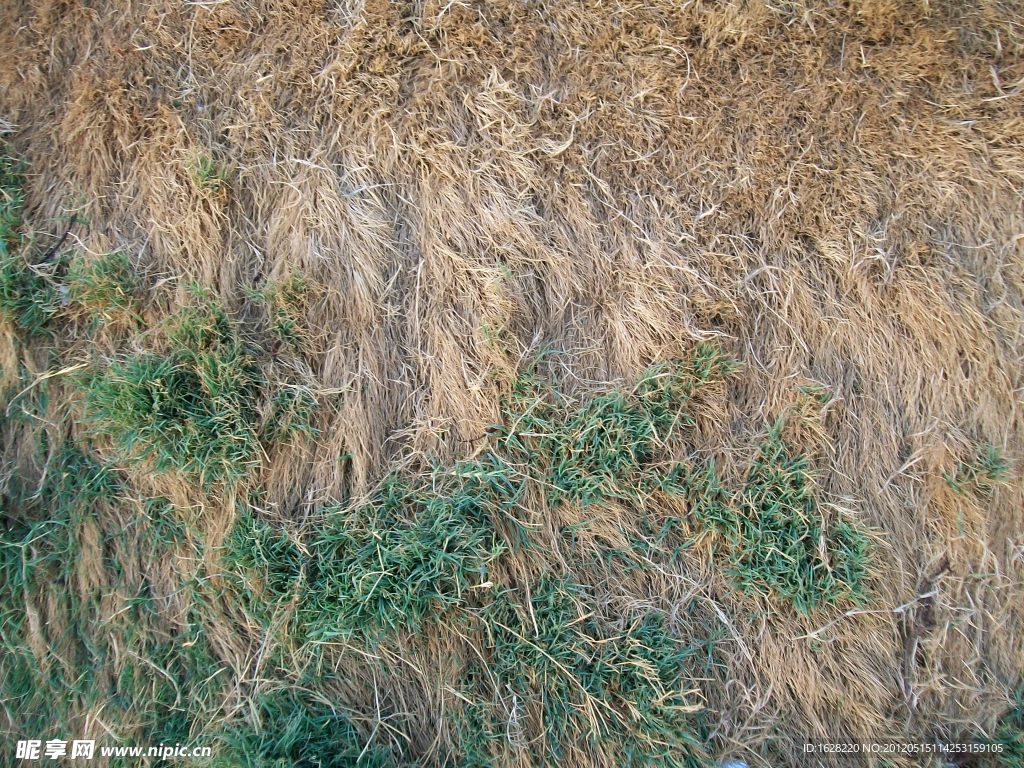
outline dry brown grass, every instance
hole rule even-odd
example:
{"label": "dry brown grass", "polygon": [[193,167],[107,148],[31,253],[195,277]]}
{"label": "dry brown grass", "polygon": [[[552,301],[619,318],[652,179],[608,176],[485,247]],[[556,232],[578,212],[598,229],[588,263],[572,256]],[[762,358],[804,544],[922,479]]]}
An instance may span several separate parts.
{"label": "dry brown grass", "polygon": [[[712,752],[766,765],[809,764],[803,742],[989,734],[1024,671],[1024,199],[1024,6],[1012,0],[824,3],[784,0],[613,3],[222,0],[210,2],[6,0],[0,13],[0,110],[12,149],[29,163],[26,219],[44,247],[73,210],[86,223],[73,229],[74,246],[91,255],[124,248],[166,304],[184,300],[189,280],[215,290],[244,323],[250,315],[249,290],[299,272],[314,286],[301,318],[309,333],[303,352],[281,354],[325,401],[316,442],[297,440],[266,455],[255,479],[269,518],[298,525],[327,500],[362,496],[397,462],[423,455],[463,456],[499,416],[499,400],[526,361],[546,347],[565,389],[581,394],[606,381],[633,381],[650,362],[683,356],[700,340],[715,339],[745,366],[726,388],[701,404],[693,448],[716,458],[724,477],[742,478],[767,425],[789,413],[793,440],[816,461],[821,496],[873,531],[876,565],[866,606],[799,616],[770,600],[736,595],[704,542],[671,566],[638,573],[614,567],[593,588],[611,615],[645,606],[666,609],[678,634],[720,629],[724,664],[705,688]],[[351,649],[320,649],[315,663],[339,671],[334,703],[426,765],[448,759],[454,667],[468,650],[455,628],[406,639],[376,666]],[[217,595],[217,549],[235,521],[235,495],[204,494],[183,482],[132,468],[134,496],[163,495],[192,512],[204,549],[162,562],[135,562],[131,578],[168,591],[163,621],[188,624],[172,585],[203,558]],[[284,675],[264,664],[276,640],[223,603],[206,631],[234,684],[217,717],[243,715],[252,693]],[[1001,448],[1010,461],[1009,481],[988,495],[956,492],[943,477],[986,442]],[[99,532],[125,524],[112,504],[83,531],[79,584],[85,592],[104,588]],[[23,364],[30,382],[53,364],[4,328],[0,360],[9,383]],[[4,448],[5,476],[39,477],[20,430]],[[615,545],[631,524],[628,511],[612,509],[587,534]],[[82,734],[105,735],[104,702],[78,713]],[[615,765],[618,757],[578,747],[564,765]],[[806,407],[800,385],[823,384],[834,394],[824,408]],[[225,183],[204,184],[195,168],[203,156],[225,169]],[[588,514],[565,506],[540,523],[551,532]],[[588,582],[596,572],[555,551],[557,567]],[[46,606],[29,606],[34,642],[45,644]],[[63,437],[64,402],[39,429]],[[112,330],[91,348],[110,355],[120,342]],[[530,749],[509,749],[509,764],[530,765]],[[82,338],[72,344],[72,365],[89,355]],[[297,665],[306,649],[278,649]],[[123,596],[109,594],[105,606],[112,616]]]}

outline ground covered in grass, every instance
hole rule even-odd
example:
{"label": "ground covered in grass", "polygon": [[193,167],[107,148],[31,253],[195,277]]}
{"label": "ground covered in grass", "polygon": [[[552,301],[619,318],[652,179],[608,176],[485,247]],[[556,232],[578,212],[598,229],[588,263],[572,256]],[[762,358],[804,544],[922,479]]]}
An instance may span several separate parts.
{"label": "ground covered in grass", "polygon": [[955,765],[1023,764],[1024,597],[1024,364],[1022,9],[1017,2],[649,3],[642,6],[559,3],[97,3],[75,6],[20,0],[0,10],[0,725],[5,765],[19,738],[96,739],[99,745],[210,745],[212,766],[715,766],[735,757],[751,765],[920,764],[923,758],[807,755],[805,742],[962,742],[980,751]]}

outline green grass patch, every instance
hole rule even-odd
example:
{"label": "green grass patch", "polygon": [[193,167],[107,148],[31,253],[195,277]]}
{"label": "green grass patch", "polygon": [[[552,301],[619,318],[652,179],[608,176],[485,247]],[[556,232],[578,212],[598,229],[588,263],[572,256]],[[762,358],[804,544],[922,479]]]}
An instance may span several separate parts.
{"label": "green grass patch", "polygon": [[862,532],[843,519],[828,521],[815,496],[808,457],[788,447],[774,429],[761,447],[747,478],[734,523],[726,528],[732,559],[730,570],[735,580],[745,592],[772,592],[790,601],[798,611],[806,613],[823,604],[861,603],[864,597],[862,587],[867,568],[868,540]]}
{"label": "green grass patch", "polygon": [[491,451],[475,459],[458,462],[451,467],[433,465],[423,472],[389,476],[366,502],[350,509],[330,508],[322,511],[322,521],[303,545],[308,554],[300,554],[300,545],[248,512],[243,513],[228,542],[224,557],[237,575],[239,588],[253,601],[274,604],[299,594],[299,615],[312,639],[329,640],[341,637],[375,643],[394,631],[417,632],[425,622],[469,601],[488,585],[490,564],[511,546],[527,546],[525,527],[517,517],[526,479]]}
{"label": "green grass patch", "polygon": [[458,606],[464,606],[474,593],[486,589],[490,564],[508,548],[495,532],[495,520],[514,518],[523,483],[493,454],[472,461],[460,462],[448,471],[438,468],[428,474],[410,478],[390,477],[370,502],[345,515],[335,515],[310,546],[312,556],[302,609],[315,639],[358,636],[373,640],[392,631],[419,632],[424,622]]}
{"label": "green grass patch", "polygon": [[120,317],[130,317],[135,315],[138,309],[138,278],[128,254],[122,251],[114,251],[88,261],[80,256],[71,261],[66,279],[68,301],[80,307],[94,325],[111,321]]}
{"label": "green grass patch", "polygon": [[51,320],[60,311],[61,297],[49,275],[54,269],[54,265],[33,265],[29,263],[21,230],[24,201],[24,165],[6,154],[5,148],[0,145],[0,315],[28,334],[42,334]]}
{"label": "green grass patch", "polygon": [[260,289],[251,292],[251,297],[264,305],[268,314],[269,332],[276,339],[298,351],[302,351],[304,343],[309,339],[309,330],[305,318],[306,308],[311,298],[312,290],[308,280],[300,273],[293,273],[286,278],[276,281],[269,281]]}
{"label": "green grass patch", "polygon": [[226,186],[228,178],[228,172],[226,167],[220,164],[209,155],[202,154],[195,158],[192,166],[192,170],[196,183],[202,188],[217,192]]}
{"label": "green grass patch", "polygon": [[654,462],[657,453],[675,431],[691,426],[692,420],[685,408],[698,388],[731,374],[736,365],[712,345],[701,344],[688,360],[652,365],[631,390],[614,390],[579,403],[568,400],[533,376],[523,377],[505,404],[504,423],[496,428],[501,445],[514,462],[528,466],[545,485],[551,503],[569,502],[587,506],[611,500],[635,501],[645,470]]}
{"label": "green grass patch", "polygon": [[0,143],[0,255],[5,255],[8,250],[19,243],[20,239],[21,214],[24,203],[24,168],[22,163],[8,155],[5,146]]}
{"label": "green grass patch", "polygon": [[728,495],[711,466],[698,470],[681,467],[666,490],[689,499],[691,514],[703,529],[719,534],[728,556],[728,572],[737,587],[746,593],[775,595],[791,603],[800,613],[808,613],[823,605],[858,604],[865,600],[864,584],[869,562],[869,542],[864,532],[840,516],[830,519],[826,510],[817,502],[809,458],[786,444],[781,437],[778,423],[760,446],[741,492]]}
{"label": "green grass patch", "polygon": [[[461,745],[466,765],[492,765],[508,750],[510,742],[525,746],[546,765],[564,759],[568,747],[586,747],[615,755],[619,766],[696,766],[705,764],[699,716],[700,700],[689,691],[691,676],[699,668],[704,645],[687,646],[666,629],[663,617],[654,612],[635,619],[619,631],[605,627],[589,610],[590,598],[580,586],[566,580],[546,577],[531,585],[527,594],[501,593],[479,613],[485,639],[486,669],[475,668],[467,677],[464,696],[470,702],[459,725]],[[494,698],[481,697],[482,691],[490,691]]]}
{"label": "green grass patch", "polygon": [[30,265],[20,250],[5,251],[0,256],[0,314],[15,326],[30,335],[44,333],[52,319],[59,313],[61,306],[60,292],[42,269]]}
{"label": "green grass patch", "polygon": [[184,308],[165,325],[166,344],[164,350],[133,354],[115,361],[105,368],[95,369],[83,378],[85,412],[96,433],[110,437],[126,457],[150,459],[158,471],[176,471],[206,487],[245,478],[259,462],[259,408],[264,380],[251,351],[238,337],[227,314],[208,296],[200,294],[195,305]]}
{"label": "green grass patch", "polygon": [[[614,391],[573,406],[543,396],[536,380],[517,390],[509,404],[519,404],[519,412],[506,411],[504,423],[491,429],[492,444],[476,458],[388,478],[370,500],[353,508],[328,510],[307,546],[310,553],[300,600],[312,636],[319,640],[359,637],[373,642],[397,630],[417,632],[428,619],[437,617],[488,589],[490,564],[511,548],[532,546],[520,507],[529,482],[547,488],[551,503],[594,503],[610,499],[636,499],[659,446],[677,429],[689,423],[683,408],[699,386],[730,371],[730,365],[713,347],[700,347],[691,360],[651,367],[631,391]],[[252,588],[258,591],[263,584],[293,583],[299,578],[294,557],[266,557],[266,537],[250,528],[233,539],[227,557],[251,573]]]}
{"label": "green grass patch", "polygon": [[273,526],[247,506],[243,506],[225,543],[222,561],[235,591],[236,599],[247,613],[265,627],[270,625],[275,608],[297,596],[303,582],[308,556],[301,548],[297,538],[279,526]]}
{"label": "green grass patch", "polygon": [[978,448],[970,459],[959,462],[953,472],[945,474],[944,478],[948,485],[958,493],[974,491],[983,495],[990,495],[995,487],[1006,482],[1009,471],[1009,465],[1002,453],[994,444],[986,443]]}
{"label": "green grass patch", "polygon": [[382,768],[398,765],[399,755],[391,747],[373,743],[368,735],[361,733],[345,714],[336,710],[331,701],[305,687],[272,690],[257,697],[249,722],[236,724],[217,739],[220,752],[230,756],[224,765],[254,768]]}
{"label": "green grass patch", "polygon": [[1015,689],[1013,703],[1009,710],[1000,718],[994,738],[989,742],[992,746],[998,748],[999,752],[995,753],[995,763],[1006,768],[1024,768],[1024,683]]}
{"label": "green grass patch", "polygon": [[283,385],[271,395],[270,410],[261,430],[261,440],[266,444],[289,442],[298,437],[312,438],[320,434],[314,422],[320,405],[315,394],[307,387],[297,384]]}
{"label": "green grass patch", "polygon": [[571,402],[544,388],[536,377],[525,377],[507,401],[503,423],[489,429],[490,441],[475,458],[444,466],[439,463],[388,478],[368,501],[349,508],[327,509],[301,545],[310,555],[301,567],[291,548],[270,545],[284,543],[244,518],[225,555],[235,565],[242,591],[267,595],[273,603],[298,588],[299,611],[313,639],[357,638],[374,643],[396,631],[418,632],[426,621],[480,601],[490,588],[491,566],[508,549],[533,547],[528,520],[522,520],[522,502],[531,483],[545,491],[551,503],[595,504],[612,500],[639,505],[653,483],[676,483],[680,479],[660,468],[660,450],[675,432],[692,424],[685,408],[699,387],[728,374],[734,367],[715,347],[700,346],[690,359],[652,366],[631,389],[608,392],[583,402]]}

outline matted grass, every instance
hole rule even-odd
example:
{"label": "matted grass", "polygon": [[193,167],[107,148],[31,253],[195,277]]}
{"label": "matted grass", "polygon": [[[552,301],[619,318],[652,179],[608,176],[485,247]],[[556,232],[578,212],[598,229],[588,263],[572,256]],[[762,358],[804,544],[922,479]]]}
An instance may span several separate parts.
{"label": "matted grass", "polygon": [[[220,765],[326,761],[326,733],[349,762],[575,768],[742,758],[751,767],[872,762],[803,752],[804,742],[1016,738],[1014,699],[1024,673],[1024,484],[1021,479],[1024,288],[1021,7],[1017,0],[813,2],[806,0],[617,3],[381,2],[53,3],[19,0],[0,9],[0,469],[5,577],[21,586],[2,595],[12,686],[45,690],[56,704],[3,692],[0,728],[12,745],[30,724],[112,744],[186,736],[214,742]],[[57,472],[71,448],[119,484],[62,509]]]}
{"label": "matted grass", "polygon": [[[12,727],[22,732],[70,736],[86,712],[103,712],[117,743],[126,744],[143,735],[157,743],[189,743],[195,724],[208,717],[211,693],[225,682],[200,623],[188,631],[169,629],[161,612],[168,604],[151,590],[154,586],[131,572],[137,558],[170,558],[175,550],[187,545],[174,521],[174,509],[164,499],[145,504],[124,532],[105,530],[96,520],[97,512],[124,504],[122,478],[113,467],[99,465],[79,449],[66,444],[49,458],[40,488],[11,488],[2,500],[8,515],[0,544],[0,563],[6,587],[0,604],[2,656],[0,660],[0,697]],[[185,582],[177,588],[190,594],[196,585]],[[82,569],[89,562],[91,573]]]}
{"label": "matted grass", "polygon": [[[455,749],[468,766],[502,762],[510,747],[528,740],[545,764],[584,744],[618,756],[618,765],[703,765],[702,731],[695,716],[704,705],[687,661],[708,640],[683,641],[665,627],[663,617],[652,611],[615,632],[587,606],[593,599],[578,583],[544,574],[536,583],[508,586],[501,561],[531,552],[544,559],[544,543],[520,509],[530,494],[545,496],[552,507],[571,504],[599,512],[605,505],[632,505],[643,520],[643,503],[653,489],[685,498],[693,523],[714,529],[727,542],[730,576],[741,590],[770,590],[806,612],[823,603],[849,603],[862,598],[867,542],[853,526],[840,520],[826,533],[810,488],[806,458],[790,456],[775,430],[761,448],[744,488],[729,496],[711,472],[699,475],[662,461],[673,431],[684,433],[695,427],[687,406],[702,387],[730,375],[735,365],[707,344],[686,359],[652,367],[632,386],[573,401],[546,387],[534,374],[520,381],[475,458],[389,476],[367,500],[352,507],[323,509],[302,536],[280,528],[245,510],[229,539],[225,557],[235,573],[238,592],[268,630],[281,609],[294,615],[284,636],[298,643],[353,642],[368,649],[435,633],[440,622],[473,634],[481,668],[467,672],[460,687]],[[637,552],[649,563],[659,547],[647,545]]]}
{"label": "matted grass", "polygon": [[532,487],[554,504],[640,503],[644,482],[658,475],[654,465],[671,432],[689,425],[686,407],[700,385],[727,375],[733,365],[711,346],[702,346],[689,359],[651,367],[630,391],[614,390],[577,403],[545,399],[536,379],[518,384],[503,413],[504,422],[489,429],[488,443],[474,457],[446,466],[434,460],[420,471],[388,476],[366,502],[350,508],[326,508],[306,541],[309,557],[301,560],[287,540],[246,515],[231,541],[230,560],[256,568],[256,582],[265,584],[276,599],[291,595],[281,585],[300,581],[299,610],[315,639],[352,638],[379,639],[381,632],[420,632],[426,619],[435,619],[454,606],[466,606],[476,591],[490,589],[490,565],[505,553],[539,546],[530,533],[534,522],[523,517],[521,509]]}

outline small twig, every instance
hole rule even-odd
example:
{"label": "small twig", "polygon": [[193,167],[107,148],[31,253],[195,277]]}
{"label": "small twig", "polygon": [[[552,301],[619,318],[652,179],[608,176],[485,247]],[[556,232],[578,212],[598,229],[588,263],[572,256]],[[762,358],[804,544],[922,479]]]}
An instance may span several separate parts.
{"label": "small twig", "polygon": [[63,246],[69,236],[72,229],[77,221],[77,213],[72,213],[67,226],[63,234],[59,239],[44,255],[38,264],[43,264],[49,262]]}

